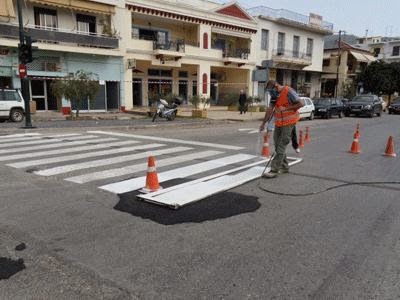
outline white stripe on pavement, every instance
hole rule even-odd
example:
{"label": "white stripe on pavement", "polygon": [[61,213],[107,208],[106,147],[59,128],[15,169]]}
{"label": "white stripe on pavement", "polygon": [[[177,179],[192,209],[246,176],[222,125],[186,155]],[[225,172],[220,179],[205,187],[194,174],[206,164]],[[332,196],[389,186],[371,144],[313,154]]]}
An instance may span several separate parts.
{"label": "white stripe on pavement", "polygon": [[0,154],[6,154],[22,152],[27,151],[33,151],[46,149],[50,149],[66,147],[75,146],[80,145],[97,143],[104,142],[108,142],[118,140],[115,138],[96,138],[98,139],[83,140],[67,142],[62,142],[53,144],[49,144],[36,146],[23,147],[11,148],[0,150]]}
{"label": "white stripe on pavement", "polygon": [[209,143],[193,141],[182,140],[178,139],[166,138],[152,136],[148,136],[129,134],[112,132],[100,131],[87,131],[88,133],[95,134],[102,134],[123,137],[128,137],[140,139],[152,140],[160,142],[169,142],[173,143],[190,145],[199,146],[203,146],[207,147],[224,149],[231,150],[238,150],[245,149],[242,147],[234,146],[230,145],[226,145],[211,143]]}
{"label": "white stripe on pavement", "polygon": [[251,131],[255,129],[253,128],[240,128],[242,129],[238,129],[238,131],[243,132],[247,131]]}
{"label": "white stripe on pavement", "polygon": [[[130,174],[137,172],[146,170],[147,166],[147,163],[143,163],[120,168],[110,169],[108,170],[96,172],[68,178],[65,180],[81,184],[98,180],[106,179],[125,175]],[[208,150],[208,151],[198,152],[159,160],[155,163],[157,168],[162,167],[197,159],[200,159],[221,154],[224,152]]]}
{"label": "white stripe on pavement", "polygon": [[28,141],[38,140],[48,138],[55,138],[73,136],[80,136],[83,134],[73,133],[68,133],[70,134],[66,134],[48,135],[43,135],[37,136],[39,135],[33,136],[15,137],[11,138],[3,139],[0,140],[1,143],[15,142]]}
{"label": "white stripe on pavement", "polygon": [[175,148],[168,148],[160,150],[156,150],[130,155],[122,156],[114,158],[98,160],[80,163],[52,168],[34,172],[35,174],[45,176],[49,176],[85,169],[110,165],[120,163],[124,163],[131,160],[135,160],[143,158],[147,158],[149,156],[154,155],[152,156],[174,153],[186,151],[193,149],[186,147],[177,147]]}
{"label": "white stripe on pavement", "polygon": [[26,133],[22,134],[18,134],[6,135],[2,135],[0,136],[0,140],[4,138],[7,139],[7,138],[20,137],[35,136],[39,136],[42,134],[38,133]]}
{"label": "white stripe on pavement", "polygon": [[15,168],[22,168],[34,166],[50,164],[69,161],[100,156],[103,156],[116,154],[133,151],[139,150],[143,150],[165,146],[166,145],[160,144],[149,144],[145,145],[142,145],[130,147],[126,147],[117,149],[113,149],[93,152],[59,157],[54,157],[42,159],[19,162],[8,164],[6,165]]}
{"label": "white stripe on pavement", "polygon": [[88,138],[93,138],[98,137],[93,135],[82,136],[78,134],[68,134],[66,135],[48,136],[39,140],[29,141],[24,141],[1,144],[0,148],[6,148],[15,146],[18,147],[18,146],[33,145],[51,143],[53,143],[70,140],[70,141],[75,140],[80,140]]}
{"label": "white stripe on pavement", "polygon": [[[183,178],[193,175],[212,170],[229,165],[256,158],[256,156],[244,154],[239,154],[200,163],[180,168],[165,172],[159,173],[158,176],[160,182],[164,182],[172,179]],[[146,178],[145,176],[105,185],[99,188],[116,194],[120,194],[136,190],[142,188],[145,182]]]}
{"label": "white stripe on pavement", "polygon": [[131,140],[129,141],[125,141],[106,143],[77,147],[68,148],[46,151],[36,152],[32,152],[20,154],[12,155],[0,156],[0,161],[5,161],[36,157],[56,155],[67,153],[79,152],[84,151],[103,149],[105,148],[123,146],[137,143],[139,142]]}

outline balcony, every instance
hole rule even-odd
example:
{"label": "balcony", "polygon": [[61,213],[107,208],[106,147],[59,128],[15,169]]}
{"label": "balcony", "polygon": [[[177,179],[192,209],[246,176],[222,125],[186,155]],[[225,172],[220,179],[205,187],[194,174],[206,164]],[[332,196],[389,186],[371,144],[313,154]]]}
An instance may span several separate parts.
{"label": "balcony", "polygon": [[274,50],[273,51],[272,58],[274,65],[274,67],[285,67],[297,68],[301,69],[305,67],[310,66],[312,63],[312,58],[309,54],[297,51],[293,51],[276,49]]}
{"label": "balcony", "polygon": [[[30,36],[33,40],[37,40],[39,42],[60,43],[73,44],[85,47],[93,47],[111,49],[117,49],[119,46],[118,37],[110,37],[102,35],[89,33],[85,33],[72,30],[68,30],[57,28],[37,28],[33,25],[29,25],[24,27],[26,34]],[[19,39],[19,30],[18,25],[7,23],[0,23],[0,37]]]}
{"label": "balcony", "polygon": [[181,39],[177,40],[173,40],[159,41],[153,40],[153,51],[156,57],[156,59],[163,60],[173,58],[176,62],[180,59],[185,56],[185,41]]}
{"label": "balcony", "polygon": [[250,49],[240,48],[238,48],[234,49],[224,49],[222,53],[224,65],[228,65],[233,63],[238,64],[239,67],[244,65],[249,62],[248,61],[250,53]]}

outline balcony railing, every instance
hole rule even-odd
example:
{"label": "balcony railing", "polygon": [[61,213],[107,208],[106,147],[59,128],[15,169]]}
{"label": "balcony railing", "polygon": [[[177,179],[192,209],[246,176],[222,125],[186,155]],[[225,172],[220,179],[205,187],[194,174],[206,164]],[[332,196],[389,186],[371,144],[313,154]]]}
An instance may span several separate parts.
{"label": "balcony railing", "polygon": [[[289,10],[283,9],[274,9],[269,7],[263,6],[258,6],[246,10],[253,16],[263,16],[272,18],[277,19],[284,19],[304,24],[305,25],[310,25],[310,17],[305,15],[300,14]],[[326,30],[333,31],[333,24],[329,22],[322,21],[321,27]]]}
{"label": "balcony railing", "polygon": [[[85,33],[72,30],[68,30],[57,28],[41,28],[33,25],[29,25],[24,27],[27,34],[30,35],[33,40],[56,43],[63,43],[76,44],[82,46],[114,49],[119,47],[118,37],[110,37],[102,35],[90,33]],[[7,23],[0,23],[0,37],[12,38],[19,39],[19,34],[18,25]]]}
{"label": "balcony railing", "polygon": [[161,41],[153,41],[153,50],[163,50],[177,52],[185,53],[185,41],[181,39],[182,40],[178,40],[172,41],[173,40]]}
{"label": "balcony railing", "polygon": [[273,56],[278,57],[280,57],[290,59],[299,59],[312,61],[312,55],[308,53],[298,51],[284,50],[279,49],[275,49],[274,51],[273,49]]}
{"label": "balcony railing", "polygon": [[226,58],[237,58],[247,60],[250,54],[250,49],[241,48],[238,48],[234,49],[227,49],[223,50],[223,57]]}

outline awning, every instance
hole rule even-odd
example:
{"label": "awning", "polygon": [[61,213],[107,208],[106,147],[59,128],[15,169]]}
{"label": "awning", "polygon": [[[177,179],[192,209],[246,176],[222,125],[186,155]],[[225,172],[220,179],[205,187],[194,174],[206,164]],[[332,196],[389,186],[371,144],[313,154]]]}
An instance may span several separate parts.
{"label": "awning", "polygon": [[212,27],[212,32],[215,33],[228,36],[233,36],[241,38],[250,39],[251,39],[251,34],[249,33],[245,33],[232,30],[227,30],[215,27]]}
{"label": "awning", "polygon": [[5,5],[0,5],[0,17],[13,18],[15,18],[15,14],[13,2],[12,0],[5,0]]}
{"label": "awning", "polygon": [[356,60],[361,62],[365,62],[367,63],[376,61],[376,58],[374,56],[367,54],[360,53],[352,51],[349,52],[354,56]]}
{"label": "awning", "polygon": [[83,11],[96,14],[104,14],[109,15],[115,13],[115,7],[111,5],[104,4],[91,1],[77,0],[29,0],[30,2],[39,4],[52,6],[72,9],[73,10]]}

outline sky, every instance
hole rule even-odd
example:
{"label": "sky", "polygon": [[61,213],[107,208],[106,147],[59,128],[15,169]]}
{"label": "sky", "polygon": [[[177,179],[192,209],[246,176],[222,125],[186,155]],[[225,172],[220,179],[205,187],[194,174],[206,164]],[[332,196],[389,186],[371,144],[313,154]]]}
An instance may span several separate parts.
{"label": "sky", "polygon": [[[344,30],[349,34],[354,34],[358,36],[365,36],[368,28],[368,36],[373,36],[377,35],[386,36],[400,36],[400,0],[281,0],[277,1],[263,0],[239,0],[243,7],[248,8],[260,5],[267,6],[276,9],[282,8],[294,11],[308,16],[310,12],[322,15],[324,20],[334,24],[334,31]],[[226,3],[230,1],[220,1]]]}

